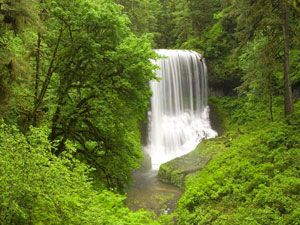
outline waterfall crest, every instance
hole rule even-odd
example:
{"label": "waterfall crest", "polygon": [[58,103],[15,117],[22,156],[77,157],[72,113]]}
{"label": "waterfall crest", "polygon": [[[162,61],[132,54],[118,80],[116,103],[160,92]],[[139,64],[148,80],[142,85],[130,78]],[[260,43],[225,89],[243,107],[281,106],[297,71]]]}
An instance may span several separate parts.
{"label": "waterfall crest", "polygon": [[173,50],[156,50],[157,53],[166,57],[155,62],[160,68],[157,72],[157,76],[161,78],[161,82],[153,81],[150,84],[153,94],[151,101],[151,110],[148,115],[149,122],[148,143],[145,150],[150,154],[153,168],[158,169],[159,165],[174,158],[185,154],[195,149],[199,142],[204,139],[216,137],[217,133],[211,128],[209,120],[209,108],[207,104],[207,70],[204,59],[197,53],[193,51]]}

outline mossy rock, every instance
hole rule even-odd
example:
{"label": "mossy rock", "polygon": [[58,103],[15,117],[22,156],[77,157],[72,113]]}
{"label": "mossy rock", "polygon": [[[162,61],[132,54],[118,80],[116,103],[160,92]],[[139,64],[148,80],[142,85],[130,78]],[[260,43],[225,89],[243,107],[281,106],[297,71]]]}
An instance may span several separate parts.
{"label": "mossy rock", "polygon": [[205,167],[210,160],[215,156],[226,150],[226,147],[224,143],[226,143],[227,139],[223,137],[217,137],[217,138],[205,140],[200,143],[195,150],[183,156],[174,159],[168,162],[161,165],[158,174],[158,179],[163,182],[167,183],[172,184],[182,189],[184,189],[186,177],[194,174],[198,171]]}
{"label": "mossy rock", "polygon": [[208,162],[214,157],[224,151],[225,151],[227,146],[230,141],[227,136],[222,136],[227,130],[228,124],[227,126],[226,122],[228,115],[224,107],[224,103],[217,98],[212,97],[209,98],[210,114],[210,119],[212,128],[218,132],[219,137],[212,139],[205,140],[200,143],[195,150],[181,157],[176,158],[166,163],[161,165],[158,174],[158,179],[163,182],[167,183],[172,184],[184,190],[185,182],[186,178],[193,175],[198,171],[205,167]]}

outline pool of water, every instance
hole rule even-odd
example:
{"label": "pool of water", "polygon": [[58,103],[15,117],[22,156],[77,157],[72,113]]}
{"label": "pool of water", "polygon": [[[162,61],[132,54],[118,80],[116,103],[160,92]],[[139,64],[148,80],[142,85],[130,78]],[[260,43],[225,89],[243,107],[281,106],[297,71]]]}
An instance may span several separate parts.
{"label": "pool of water", "polygon": [[140,169],[133,173],[133,177],[135,181],[130,189],[127,190],[127,195],[126,206],[133,210],[138,210],[143,208],[148,210],[155,211],[156,215],[165,214],[171,214],[174,210],[177,202],[183,193],[183,191],[176,187],[172,185],[167,184],[160,182],[157,178],[158,170],[146,169]]}

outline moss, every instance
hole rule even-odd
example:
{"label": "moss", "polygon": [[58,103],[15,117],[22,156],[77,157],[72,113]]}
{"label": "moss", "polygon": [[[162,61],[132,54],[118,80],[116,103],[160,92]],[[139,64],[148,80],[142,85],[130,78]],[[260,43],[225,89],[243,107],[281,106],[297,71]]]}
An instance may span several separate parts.
{"label": "moss", "polygon": [[[166,183],[172,184],[184,190],[187,178],[192,176],[206,166],[211,159],[225,151],[231,144],[232,140],[239,136],[242,132],[239,130],[239,126],[233,126],[236,118],[232,118],[231,112],[238,109],[240,112],[243,105],[244,105],[245,99],[241,98],[235,98],[231,97],[221,98],[212,97],[209,99],[210,113],[210,117],[212,128],[218,131],[219,137],[202,141],[195,150],[183,156],[179,157],[161,165],[158,176],[159,180]],[[239,119],[241,116],[238,116]]]}
{"label": "moss", "polygon": [[182,189],[184,189],[186,178],[193,175],[198,171],[205,167],[208,162],[214,157],[222,152],[226,150],[225,144],[228,140],[224,137],[218,137],[213,139],[205,140],[199,144],[195,150],[183,156],[179,157],[161,165],[159,170],[158,177],[160,181],[167,183],[172,184]]}
{"label": "moss", "polygon": [[[184,189],[186,178],[192,176],[198,171],[205,167],[208,162],[214,157],[224,151],[230,144],[232,137],[226,136],[221,136],[213,139],[205,140],[200,143],[195,150],[185,155],[172,160],[166,163],[161,165],[158,175],[159,180],[166,183],[172,184],[182,189]],[[228,101],[232,101],[232,98],[228,99],[220,99],[213,97],[209,98],[210,113],[210,117],[212,128],[216,130],[220,136],[226,132],[227,132],[228,122],[230,115],[228,112]]]}

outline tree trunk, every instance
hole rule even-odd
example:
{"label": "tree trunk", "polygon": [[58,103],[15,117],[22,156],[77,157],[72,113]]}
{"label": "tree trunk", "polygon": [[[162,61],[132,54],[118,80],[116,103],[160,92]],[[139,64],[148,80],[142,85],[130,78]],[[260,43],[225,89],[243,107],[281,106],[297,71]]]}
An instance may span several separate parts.
{"label": "tree trunk", "polygon": [[[41,104],[42,104],[44,97],[46,93],[52,76],[54,71],[53,72],[53,67],[56,56],[60,42],[62,37],[63,29],[61,29],[59,33],[55,48],[48,69],[45,80],[44,81],[40,91],[38,95],[36,91],[38,90],[38,83],[36,83],[35,90],[35,98],[34,105],[32,111],[28,117],[28,119],[25,123],[23,127],[23,131],[24,135],[29,129],[30,125],[32,125],[36,123],[37,113]],[[38,67],[35,69],[37,69],[36,74],[36,78],[40,79],[39,76],[40,69],[39,66],[40,63],[37,63]]]}
{"label": "tree trunk", "polygon": [[[38,36],[37,45],[36,62],[36,69],[35,86],[35,91],[34,108],[36,107],[38,100],[39,87],[40,77],[40,53],[41,39],[41,35],[39,31]],[[36,112],[33,116],[33,126],[36,127],[37,125],[37,116]]]}
{"label": "tree trunk", "polygon": [[283,28],[284,48],[284,100],[285,112],[285,116],[287,116],[293,113],[294,111],[293,101],[292,96],[292,92],[290,79],[289,56],[289,42],[288,13],[288,8],[285,4],[283,7]]}

